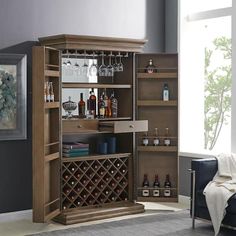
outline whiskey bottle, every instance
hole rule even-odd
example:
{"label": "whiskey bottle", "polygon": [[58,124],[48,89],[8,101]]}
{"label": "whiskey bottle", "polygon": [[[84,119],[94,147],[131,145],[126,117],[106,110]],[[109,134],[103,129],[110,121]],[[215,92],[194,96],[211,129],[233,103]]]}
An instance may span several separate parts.
{"label": "whiskey bottle", "polygon": [[160,184],[158,175],[156,173],[155,178],[153,185],[154,188],[153,193],[154,198],[155,197],[159,197],[160,195],[160,189],[157,188],[160,188]]}
{"label": "whiskey bottle", "polygon": [[166,197],[170,197],[171,195],[171,188],[170,190],[171,186],[170,177],[168,173],[166,176],[166,179],[164,185],[164,189],[165,187],[164,192],[164,196]]}
{"label": "whiskey bottle", "polygon": [[105,116],[105,107],[104,96],[104,92],[103,92],[100,97],[99,99],[98,106],[99,118],[104,118]]}
{"label": "whiskey bottle", "polygon": [[83,99],[83,93],[80,93],[80,100],[78,104],[79,112],[79,118],[84,118],[85,116],[85,103]]}
{"label": "whiskey bottle", "polygon": [[89,98],[89,103],[90,113],[93,117],[94,119],[96,116],[96,98],[93,87],[91,90],[91,94]]}
{"label": "whiskey bottle", "polygon": [[50,102],[54,102],[54,93],[53,86],[52,82],[49,82],[49,96]]}
{"label": "whiskey bottle", "polygon": [[158,135],[159,135],[158,132],[158,128],[155,128],[155,136],[153,141],[153,145],[156,146],[157,146],[161,143],[160,142]]}
{"label": "whiskey bottle", "polygon": [[[149,182],[147,174],[144,174],[143,185],[144,188],[148,188],[149,186]],[[149,190],[150,189],[143,189],[142,192],[142,196],[146,197],[150,195]]]}
{"label": "whiskey bottle", "polygon": [[144,146],[148,146],[149,141],[148,138],[148,133],[146,132],[144,137],[143,138],[142,142]]}
{"label": "whiskey bottle", "polygon": [[164,145],[166,146],[170,146],[171,144],[171,140],[169,134],[169,128],[165,128],[165,132]]}
{"label": "whiskey bottle", "polygon": [[163,97],[163,101],[169,101],[169,91],[168,84],[166,83],[164,83],[164,85],[162,93]]}
{"label": "whiskey bottle", "polygon": [[118,101],[115,97],[114,95],[114,91],[113,91],[110,98],[111,104],[111,117],[116,118],[117,118],[118,114]]}
{"label": "whiskey bottle", "polygon": [[153,64],[153,60],[151,59],[150,58],[147,66],[146,67],[146,71],[145,69],[146,73],[154,73],[155,71],[155,66]]}

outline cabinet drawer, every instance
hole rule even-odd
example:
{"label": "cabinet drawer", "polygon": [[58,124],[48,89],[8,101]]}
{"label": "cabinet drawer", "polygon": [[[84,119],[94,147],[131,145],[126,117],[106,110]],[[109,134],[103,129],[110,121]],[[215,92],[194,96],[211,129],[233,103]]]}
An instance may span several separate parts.
{"label": "cabinet drawer", "polygon": [[98,121],[96,120],[84,120],[80,119],[82,120],[63,120],[62,123],[62,127],[63,133],[78,133],[91,132],[98,131]]}
{"label": "cabinet drawer", "polygon": [[99,130],[102,131],[109,131],[115,133],[120,133],[139,132],[144,132],[148,131],[148,120],[140,120],[138,121],[116,121],[100,122],[99,125]]}

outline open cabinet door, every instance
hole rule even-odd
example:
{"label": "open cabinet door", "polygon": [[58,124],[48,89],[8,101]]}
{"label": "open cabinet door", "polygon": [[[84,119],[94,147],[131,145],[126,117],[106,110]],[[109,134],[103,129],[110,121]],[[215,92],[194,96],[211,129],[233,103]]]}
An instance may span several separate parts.
{"label": "open cabinet door", "polygon": [[61,157],[61,107],[60,103],[61,97],[60,93],[61,90],[60,51],[52,48],[36,46],[33,49],[33,62],[32,67],[33,73],[32,100],[33,98],[32,137],[32,147],[33,169],[33,222],[47,222],[59,214],[60,214],[60,179]]}

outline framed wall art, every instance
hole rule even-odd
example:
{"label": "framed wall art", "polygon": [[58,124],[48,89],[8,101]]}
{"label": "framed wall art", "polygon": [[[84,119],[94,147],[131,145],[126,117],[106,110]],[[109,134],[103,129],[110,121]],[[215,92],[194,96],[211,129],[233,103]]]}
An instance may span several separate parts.
{"label": "framed wall art", "polygon": [[7,54],[3,53],[5,54],[0,54],[0,140],[18,140],[27,138],[27,93],[27,56],[23,54]]}

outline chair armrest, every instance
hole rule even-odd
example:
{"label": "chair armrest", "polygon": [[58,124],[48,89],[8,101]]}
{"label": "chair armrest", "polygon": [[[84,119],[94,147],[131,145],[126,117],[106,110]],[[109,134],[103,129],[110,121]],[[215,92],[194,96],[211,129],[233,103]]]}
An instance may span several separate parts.
{"label": "chair armrest", "polygon": [[214,158],[209,158],[205,159],[193,159],[191,163],[191,167],[195,172],[195,176],[196,180],[195,185],[195,189],[196,191],[203,190],[208,183],[212,180],[216,173],[218,169],[218,164],[216,159]]}

